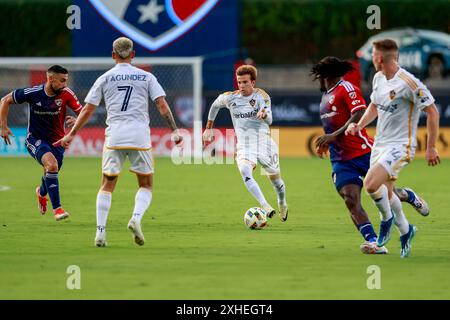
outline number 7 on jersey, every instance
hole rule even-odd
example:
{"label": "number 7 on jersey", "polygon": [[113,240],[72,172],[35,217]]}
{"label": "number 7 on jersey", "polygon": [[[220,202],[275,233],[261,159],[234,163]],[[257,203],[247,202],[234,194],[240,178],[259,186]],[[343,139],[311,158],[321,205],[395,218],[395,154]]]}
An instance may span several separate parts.
{"label": "number 7 on jersey", "polygon": [[133,87],[131,86],[118,86],[118,91],[126,91],[124,99],[122,106],[121,111],[126,111],[127,109],[131,94],[133,90]]}

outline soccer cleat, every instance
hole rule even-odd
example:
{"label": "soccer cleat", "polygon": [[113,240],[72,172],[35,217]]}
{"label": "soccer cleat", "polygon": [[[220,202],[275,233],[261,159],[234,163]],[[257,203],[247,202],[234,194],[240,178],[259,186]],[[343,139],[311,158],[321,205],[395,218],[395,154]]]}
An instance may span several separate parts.
{"label": "soccer cleat", "polygon": [[415,210],[423,216],[428,216],[429,214],[429,209],[428,204],[411,189],[409,188],[404,188],[404,190],[408,193],[408,197],[409,199],[414,198],[410,201],[408,201],[415,209]]}
{"label": "soccer cleat", "polygon": [[265,206],[262,209],[265,211],[268,218],[272,218],[276,212],[274,208],[273,208],[269,205]]}
{"label": "soccer cleat", "polygon": [[387,248],[383,246],[378,246],[376,242],[373,242],[367,241],[360,245],[361,252],[365,254],[387,254],[388,252]]}
{"label": "soccer cleat", "polygon": [[54,209],[54,214],[56,221],[59,221],[67,218],[68,216],[69,218],[69,213],[65,211],[62,207],[60,207],[55,210]]}
{"label": "soccer cleat", "polygon": [[141,229],[140,223],[133,219],[131,219],[128,224],[128,229],[132,231],[134,236],[134,239],[135,243],[141,246],[144,245],[145,239]]}
{"label": "soccer cleat", "polygon": [[102,230],[97,229],[95,240],[95,245],[98,247],[103,247],[107,246],[106,237],[106,232],[104,229]]}
{"label": "soccer cleat", "polygon": [[381,221],[380,227],[380,231],[379,236],[377,240],[377,246],[382,247],[390,240],[391,234],[391,229],[394,222],[394,216],[392,216],[390,220],[385,221]]}
{"label": "soccer cleat", "polygon": [[414,237],[417,230],[416,226],[410,224],[408,233],[400,237],[401,246],[400,257],[404,258],[408,257],[410,253],[412,248],[412,244],[411,243]]}
{"label": "soccer cleat", "polygon": [[288,207],[286,203],[282,204],[278,203],[279,209],[279,216],[281,221],[284,222],[288,219]]}
{"label": "soccer cleat", "polygon": [[47,209],[47,198],[40,195],[40,189],[39,185],[36,189],[36,193],[38,198],[38,208],[41,214],[43,215],[46,213]]}

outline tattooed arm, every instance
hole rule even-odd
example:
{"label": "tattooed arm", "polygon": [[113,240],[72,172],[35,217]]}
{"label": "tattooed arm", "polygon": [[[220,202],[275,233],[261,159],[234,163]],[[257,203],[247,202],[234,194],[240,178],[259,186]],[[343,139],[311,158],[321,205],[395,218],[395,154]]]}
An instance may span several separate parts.
{"label": "tattooed arm", "polygon": [[166,120],[168,126],[173,132],[172,140],[178,145],[182,142],[183,138],[178,134],[178,130],[172,113],[168,104],[164,96],[163,96],[156,98],[155,103],[157,108],[162,117]]}

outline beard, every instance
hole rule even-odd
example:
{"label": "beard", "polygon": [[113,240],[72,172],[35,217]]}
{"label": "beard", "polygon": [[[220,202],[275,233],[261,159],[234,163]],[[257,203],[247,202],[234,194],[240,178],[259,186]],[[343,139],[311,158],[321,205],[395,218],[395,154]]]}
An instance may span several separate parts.
{"label": "beard", "polygon": [[54,86],[50,84],[52,90],[55,94],[59,94],[64,88],[61,88],[57,89],[53,87]]}

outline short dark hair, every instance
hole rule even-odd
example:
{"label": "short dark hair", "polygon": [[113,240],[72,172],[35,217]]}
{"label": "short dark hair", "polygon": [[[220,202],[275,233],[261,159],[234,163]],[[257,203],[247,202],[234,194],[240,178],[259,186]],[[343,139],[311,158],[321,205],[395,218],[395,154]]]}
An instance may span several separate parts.
{"label": "short dark hair", "polygon": [[342,77],[347,73],[355,69],[351,62],[339,59],[339,58],[331,56],[327,56],[321,60],[316,64],[312,68],[310,74],[314,76],[314,81],[320,78],[324,79],[327,78],[331,78]]}
{"label": "short dark hair", "polygon": [[54,65],[50,67],[49,67],[47,71],[48,72],[53,73],[64,74],[68,74],[68,70],[65,68],[59,65]]}
{"label": "short dark hair", "polygon": [[384,39],[376,41],[373,42],[373,46],[378,50],[383,52],[394,51],[398,51],[398,47],[396,42],[394,40],[390,39]]}

